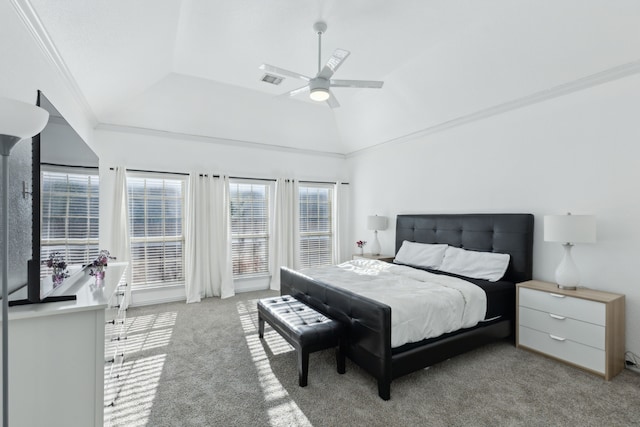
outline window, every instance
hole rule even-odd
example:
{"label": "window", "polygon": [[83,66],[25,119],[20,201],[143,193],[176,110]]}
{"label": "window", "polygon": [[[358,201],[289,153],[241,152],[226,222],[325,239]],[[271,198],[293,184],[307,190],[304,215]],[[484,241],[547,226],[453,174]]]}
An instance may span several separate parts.
{"label": "window", "polygon": [[149,176],[127,176],[129,203],[132,267],[132,286],[139,287],[153,285],[171,285],[184,283],[184,249],[183,214],[185,179],[158,178]]}
{"label": "window", "polygon": [[[52,252],[60,252],[68,264],[87,264],[97,256],[99,251],[99,178],[97,172],[68,172],[60,170],[48,170],[42,169],[41,176],[41,260],[45,261]],[[41,278],[48,273],[47,267],[41,266]]]}
{"label": "window", "polygon": [[315,185],[300,185],[299,189],[300,219],[300,263],[303,268],[331,264],[333,259],[332,209],[333,189],[331,185],[313,184]]}
{"label": "window", "polygon": [[269,272],[269,196],[271,184],[267,182],[257,181],[246,182],[234,180],[230,182],[230,218],[232,246],[233,273],[234,277],[259,274],[265,274]]}

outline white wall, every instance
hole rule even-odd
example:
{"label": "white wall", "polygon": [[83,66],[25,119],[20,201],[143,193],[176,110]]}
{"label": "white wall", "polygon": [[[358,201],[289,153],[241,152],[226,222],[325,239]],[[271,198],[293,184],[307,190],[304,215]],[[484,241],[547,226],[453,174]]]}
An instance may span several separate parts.
{"label": "white wall", "polygon": [[317,153],[264,147],[258,144],[245,144],[241,142],[221,139],[197,137],[160,132],[128,131],[110,130],[98,128],[96,132],[96,152],[100,158],[100,167],[124,165],[130,168],[182,172],[211,172],[237,176],[263,178],[291,177],[306,180],[334,180],[345,175],[345,162],[343,156],[323,155]]}
{"label": "white wall", "polygon": [[[555,269],[562,256],[561,245],[543,242],[543,215],[568,213],[597,215],[597,244],[576,245],[572,253],[581,272],[582,286],[626,294],[627,349],[640,354],[640,337],[633,326],[640,323],[640,286],[635,272],[640,258],[640,122],[640,76],[636,75],[404,143],[384,145],[348,158],[352,187],[352,242],[361,239],[370,240],[374,237],[366,228],[366,216],[372,214],[387,215],[395,225],[395,215],[402,213],[527,212],[535,214],[534,263],[534,278],[553,282]],[[394,232],[392,227],[379,234],[384,253],[394,254]]]}
{"label": "white wall", "polygon": [[47,59],[35,39],[20,19],[10,1],[1,1],[0,6],[0,56],[4,65],[0,68],[0,96],[17,99],[36,104],[37,90],[41,90],[58,110],[70,123],[83,139],[91,145],[92,141],[93,127],[85,111],[78,100],[74,97],[71,89],[61,77],[51,61]]}
{"label": "white wall", "polygon": [[[113,174],[109,169],[116,166],[124,166],[128,169],[137,169],[157,171],[210,173],[241,177],[273,179],[278,178],[294,178],[303,180],[333,181],[346,179],[345,159],[341,156],[310,154],[285,150],[269,149],[250,144],[246,145],[232,141],[208,138],[182,136],[168,133],[126,132],[115,130],[96,130],[95,135],[97,153],[100,159],[101,203],[100,214],[101,239],[108,235],[106,227],[111,223],[112,214],[108,200],[112,192],[110,185]],[[139,293],[132,296],[134,305],[143,304],[150,301],[158,301],[184,298],[184,289],[176,289],[175,293],[163,296],[154,291],[148,293],[148,299]],[[268,279],[236,281],[236,291],[268,289]],[[108,242],[101,242],[101,247],[108,247]]]}

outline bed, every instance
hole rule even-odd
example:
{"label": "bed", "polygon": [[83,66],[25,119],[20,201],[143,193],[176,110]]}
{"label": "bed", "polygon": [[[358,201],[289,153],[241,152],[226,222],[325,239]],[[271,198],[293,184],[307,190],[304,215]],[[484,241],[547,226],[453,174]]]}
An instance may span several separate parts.
{"label": "bed", "polygon": [[[281,295],[289,294],[346,325],[348,338],[347,356],[377,380],[379,397],[387,401],[390,397],[392,380],[496,340],[513,339],[515,311],[515,283],[532,279],[533,215],[527,214],[422,214],[418,215],[398,215],[396,225],[396,254],[404,241],[433,244],[442,244],[474,251],[509,254],[508,266],[504,275],[498,282],[488,282],[476,279],[467,279],[482,288],[487,295],[487,306],[485,319],[474,326],[446,333],[440,336],[395,347],[391,343],[391,308],[385,304],[343,288],[329,284],[285,267],[281,268]],[[443,274],[438,271],[429,271],[438,274]]]}

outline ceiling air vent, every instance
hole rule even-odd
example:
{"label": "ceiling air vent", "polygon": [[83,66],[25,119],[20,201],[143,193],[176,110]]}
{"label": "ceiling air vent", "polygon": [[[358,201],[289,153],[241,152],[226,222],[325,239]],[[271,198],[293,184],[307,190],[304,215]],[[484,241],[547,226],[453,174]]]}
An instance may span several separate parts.
{"label": "ceiling air vent", "polygon": [[276,85],[279,85],[283,80],[283,78],[281,77],[270,74],[264,74],[264,76],[260,79],[264,82]]}

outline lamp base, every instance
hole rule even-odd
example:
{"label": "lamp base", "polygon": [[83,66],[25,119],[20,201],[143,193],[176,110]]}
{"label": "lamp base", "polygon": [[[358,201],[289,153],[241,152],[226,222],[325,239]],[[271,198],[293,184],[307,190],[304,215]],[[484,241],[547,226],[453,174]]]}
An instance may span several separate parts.
{"label": "lamp base", "polygon": [[378,256],[381,252],[381,247],[378,239],[377,230],[375,230],[374,233],[374,240],[372,244],[372,255]]}
{"label": "lamp base", "polygon": [[575,290],[579,282],[579,272],[572,258],[571,253],[572,244],[568,243],[563,245],[564,251],[564,255],[562,260],[556,270],[555,276],[558,288],[566,290]]}

